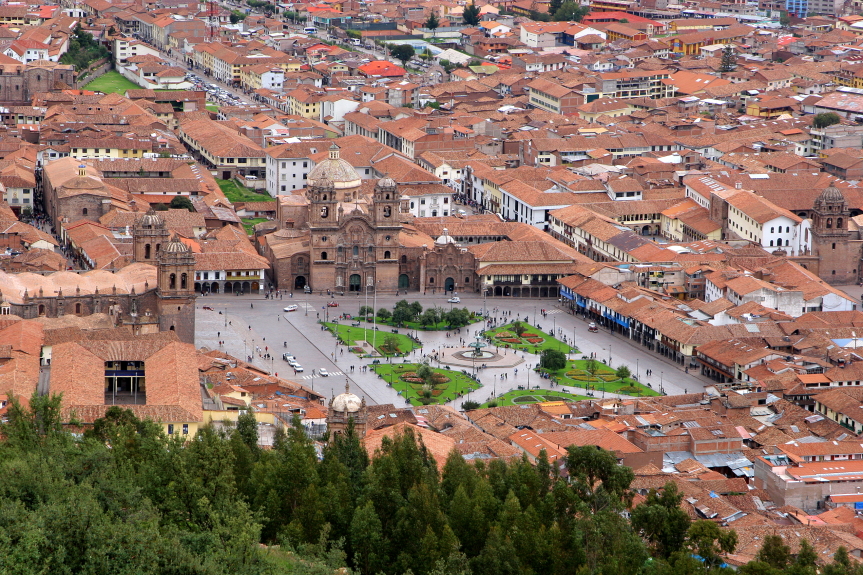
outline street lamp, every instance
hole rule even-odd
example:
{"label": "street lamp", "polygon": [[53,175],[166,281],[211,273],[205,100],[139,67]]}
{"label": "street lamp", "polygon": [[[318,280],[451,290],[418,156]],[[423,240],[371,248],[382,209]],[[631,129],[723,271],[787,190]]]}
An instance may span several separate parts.
{"label": "street lamp", "polygon": [[608,364],[610,368],[612,364],[612,346],[610,342],[609,344],[609,362]]}
{"label": "street lamp", "polygon": [[661,371],[660,394],[664,394],[664,371]]}
{"label": "street lamp", "polygon": [[534,311],[533,320],[534,325],[536,325],[537,324],[536,319],[536,305],[534,305]]}
{"label": "street lamp", "polygon": [[639,358],[636,358],[636,380],[639,380]]}

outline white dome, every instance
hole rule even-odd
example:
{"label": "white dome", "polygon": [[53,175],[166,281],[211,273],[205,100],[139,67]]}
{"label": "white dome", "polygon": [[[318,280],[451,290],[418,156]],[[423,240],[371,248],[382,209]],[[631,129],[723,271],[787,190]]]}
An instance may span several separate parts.
{"label": "white dome", "polygon": [[307,176],[307,183],[309,187],[314,187],[320,181],[330,180],[334,189],[347,189],[359,187],[361,184],[361,178],[352,165],[345,160],[340,158],[338,145],[333,144],[330,149],[328,158],[315,166]]}
{"label": "white dome", "polygon": [[332,402],[331,406],[333,410],[341,412],[348,412],[353,413],[359,411],[362,405],[362,400],[357,396],[349,392],[345,392],[335,397]]}
{"label": "white dome", "polygon": [[448,229],[444,227],[442,235],[435,239],[435,245],[443,245],[451,243],[455,243],[455,241],[448,233]]}

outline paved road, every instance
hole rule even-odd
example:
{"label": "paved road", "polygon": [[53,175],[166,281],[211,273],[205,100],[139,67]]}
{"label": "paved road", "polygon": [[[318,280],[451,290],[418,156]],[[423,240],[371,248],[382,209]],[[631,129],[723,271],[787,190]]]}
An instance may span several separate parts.
{"label": "paved road", "polygon": [[[266,300],[261,296],[207,296],[198,299],[197,347],[218,348],[217,341],[226,340],[225,351],[240,358],[252,355],[254,364],[289,379],[301,382],[328,396],[342,392],[347,378],[354,393],[365,396],[370,404],[391,403],[402,406],[405,402],[370,370],[365,373],[360,372],[360,366],[369,363],[336,346],[335,338],[317,325],[318,317],[326,319],[328,296],[295,294],[294,298],[285,297],[281,300]],[[557,329],[559,336],[575,337],[577,347],[585,354],[592,352],[615,368],[624,363],[645,383],[651,383],[657,390],[661,384],[669,395],[701,390],[712,381],[694,373],[686,374],[683,367],[626,339],[603,330],[588,334],[586,322],[558,308],[555,299],[486,299],[485,306],[493,316],[495,308],[511,310],[513,319],[527,317],[531,324],[539,324],[544,330]],[[520,385],[539,385],[549,389],[549,381],[539,379],[528,370],[539,360],[534,354],[518,352],[525,358],[517,374],[511,369],[486,369],[479,373],[484,386],[465,399],[485,402],[495,393],[501,394]],[[476,324],[462,329],[462,334],[447,338],[445,332],[420,332],[424,352],[439,346],[459,346],[459,337],[470,338],[481,325]],[[425,308],[434,305],[447,308],[446,298],[440,295],[421,295],[413,293],[406,296],[379,296],[376,303],[369,297],[368,305],[391,308],[397,300],[420,301]],[[330,312],[356,314],[360,305],[366,305],[365,298],[347,295],[334,298],[340,303],[340,308],[329,308]],[[296,375],[280,357],[285,350],[284,343],[304,367],[305,372]],[[483,298],[473,294],[461,295],[463,306],[475,311],[483,310]],[[327,369],[333,376],[310,378],[312,370]],[[301,306],[297,312],[284,313],[281,309],[292,303]],[[255,351],[258,347],[264,355],[266,347],[274,359],[264,360]],[[543,319],[539,311],[544,308],[549,311],[547,318]],[[210,305],[215,311],[202,311],[202,305]],[[646,377],[646,369],[654,370],[652,377]],[[410,359],[419,358],[415,352]]]}

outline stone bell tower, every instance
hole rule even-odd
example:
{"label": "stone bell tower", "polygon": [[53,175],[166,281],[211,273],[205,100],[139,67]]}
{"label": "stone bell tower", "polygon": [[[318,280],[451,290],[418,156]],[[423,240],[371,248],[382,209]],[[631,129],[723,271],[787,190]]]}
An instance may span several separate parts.
{"label": "stone bell tower", "polygon": [[158,261],[158,287],[160,331],[175,331],[183,342],[194,343],[195,327],[195,302],[194,281],[195,257],[189,248],[175,236],[160,251]]}
{"label": "stone bell tower", "polygon": [[162,247],[167,245],[169,240],[169,232],[163,219],[151,208],[146,214],[138,219],[133,228],[133,257],[135,262],[156,264]]}

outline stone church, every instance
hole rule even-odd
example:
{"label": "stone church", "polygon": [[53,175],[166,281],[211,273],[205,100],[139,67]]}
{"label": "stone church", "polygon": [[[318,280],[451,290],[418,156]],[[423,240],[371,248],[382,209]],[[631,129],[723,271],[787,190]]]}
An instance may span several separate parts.
{"label": "stone church", "polygon": [[476,260],[469,250],[457,247],[449,237],[435,239],[412,226],[407,196],[400,195],[396,181],[386,176],[376,182],[364,181],[349,162],[340,157],[340,148],[334,143],[330,148],[328,158],[314,167],[307,177],[307,189],[302,193],[280,198],[277,230],[258,239],[261,251],[271,263],[274,284],[281,289],[299,291],[308,286],[315,291],[390,293],[433,289],[455,291],[464,286],[469,290],[475,274]]}
{"label": "stone church", "polygon": [[111,315],[117,325],[130,325],[137,334],[154,333],[160,331],[175,331],[182,342],[194,343],[195,328],[194,255],[189,248],[176,237],[172,238],[162,218],[152,210],[138,219],[133,229],[133,251],[135,263],[114,272],[95,270],[79,273],[66,271],[43,275],[31,273],[10,274],[0,271],[0,314],[12,314],[28,319],[39,317],[59,317],[65,315],[85,316],[98,313]]}

